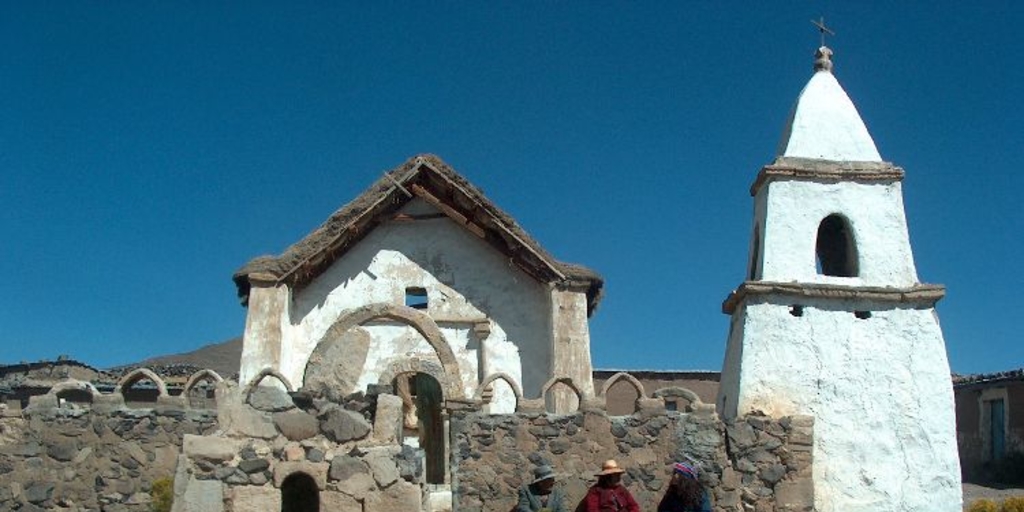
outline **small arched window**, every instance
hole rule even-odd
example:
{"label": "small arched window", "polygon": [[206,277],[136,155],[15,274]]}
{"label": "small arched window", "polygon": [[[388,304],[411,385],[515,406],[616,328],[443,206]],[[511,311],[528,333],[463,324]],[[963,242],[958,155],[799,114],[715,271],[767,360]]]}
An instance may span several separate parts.
{"label": "small arched window", "polygon": [[281,507],[281,512],[319,512],[320,504],[319,489],[314,479],[306,473],[300,472],[295,472],[286,477],[281,484],[281,496],[282,500]]}
{"label": "small arched window", "polygon": [[823,219],[818,228],[816,245],[817,273],[829,276],[846,277],[855,277],[859,275],[858,253],[855,238],[849,222],[845,217],[837,214],[832,214]]}

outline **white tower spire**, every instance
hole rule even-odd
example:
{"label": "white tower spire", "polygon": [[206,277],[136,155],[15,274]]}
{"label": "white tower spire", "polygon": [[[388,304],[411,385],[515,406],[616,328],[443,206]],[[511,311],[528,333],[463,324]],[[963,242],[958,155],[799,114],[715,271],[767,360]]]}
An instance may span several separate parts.
{"label": "white tower spire", "polygon": [[775,417],[800,414],[814,416],[814,501],[817,512],[886,511],[959,512],[961,496],[951,376],[934,304],[944,296],[943,286],[919,283],[913,259],[902,200],[903,169],[882,160],[854,105],[831,72],[831,50],[823,46],[817,52],[815,72],[796,103],[775,161],[761,170],[751,188],[755,209],[748,278],[726,299],[722,310],[732,318],[717,407],[727,419],[759,411]]}

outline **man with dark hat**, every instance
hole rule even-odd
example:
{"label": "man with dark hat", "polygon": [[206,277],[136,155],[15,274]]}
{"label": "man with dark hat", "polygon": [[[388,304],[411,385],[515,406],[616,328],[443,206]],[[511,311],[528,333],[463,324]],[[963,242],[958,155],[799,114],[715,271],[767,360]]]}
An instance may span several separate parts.
{"label": "man with dark hat", "polygon": [[519,500],[514,512],[567,512],[564,491],[554,488],[555,480],[555,473],[549,465],[540,465],[535,468],[533,481],[519,490]]}

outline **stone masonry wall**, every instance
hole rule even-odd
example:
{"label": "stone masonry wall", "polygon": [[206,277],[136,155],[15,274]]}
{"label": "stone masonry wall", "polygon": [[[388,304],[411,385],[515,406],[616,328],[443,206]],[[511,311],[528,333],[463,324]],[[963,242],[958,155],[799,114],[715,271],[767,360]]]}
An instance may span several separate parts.
{"label": "stone masonry wall", "polygon": [[102,413],[81,409],[43,409],[26,416],[0,418],[0,510],[15,510],[27,512],[46,510],[81,511],[148,511],[150,507],[150,489],[155,480],[172,477],[184,435],[207,433],[217,428],[215,412],[163,407],[147,409],[120,409]]}
{"label": "stone masonry wall", "polygon": [[792,417],[775,420],[753,415],[725,425],[712,410],[693,413],[668,412],[610,417],[602,410],[592,408],[569,415],[527,414],[492,416],[472,412],[456,414],[451,419],[452,469],[455,510],[462,512],[493,511],[507,512],[515,504],[517,489],[531,480],[532,468],[539,463],[551,464],[559,476],[558,483],[566,492],[573,506],[582,499],[604,459],[616,459],[627,471],[622,480],[644,510],[654,510],[666,489],[673,462],[690,458],[699,463],[702,482],[710,491],[716,511],[810,511],[813,507],[811,452],[813,421],[808,417]]}

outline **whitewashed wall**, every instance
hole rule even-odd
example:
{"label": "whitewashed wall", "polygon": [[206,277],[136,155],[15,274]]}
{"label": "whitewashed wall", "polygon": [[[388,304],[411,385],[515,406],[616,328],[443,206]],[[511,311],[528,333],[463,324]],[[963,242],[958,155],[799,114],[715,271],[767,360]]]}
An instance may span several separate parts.
{"label": "whitewashed wall", "polygon": [[[799,181],[777,181],[761,188],[755,200],[755,220],[760,227],[761,251],[758,279],[767,281],[841,284],[853,286],[910,286],[918,282],[905,217],[900,183],[876,184],[842,183],[828,184]],[[853,231],[859,256],[860,275],[856,277],[842,277],[821,275],[817,273],[815,247],[818,228],[823,219],[836,212],[847,218]]]}
{"label": "whitewashed wall", "polygon": [[775,418],[798,413],[815,415],[814,467],[816,511],[921,511],[957,510],[961,498],[952,388],[942,333],[933,309],[894,308],[883,304],[861,304],[855,307],[873,312],[868,320],[854,317],[852,304],[806,303],[801,317],[792,316],[785,298],[773,296],[766,301],[746,304],[744,333],[729,341],[743,345],[728,348],[731,357],[743,357],[738,380],[723,384],[721,395],[726,401],[739,399],[733,414],[761,411]]}
{"label": "whitewashed wall", "polygon": [[[489,373],[503,372],[515,378],[527,396],[537,396],[550,375],[552,351],[551,290],[517,268],[509,259],[446,217],[424,220],[387,222],[377,227],[318,278],[294,295],[280,321],[281,348],[277,367],[296,387],[301,385],[307,360],[320,339],[336,320],[357,307],[375,303],[405,304],[406,287],[426,288],[429,306],[426,311],[438,325],[452,349],[460,366],[462,385],[467,396],[475,395],[477,382]],[[410,327],[393,322],[379,321],[363,326],[372,338],[358,386],[377,383],[382,372],[393,362],[412,357],[437,361],[436,355],[425,339]],[[242,379],[256,374],[267,362],[266,350],[250,346],[250,341],[265,338],[268,322],[248,319],[245,350],[253,355],[243,359]],[[492,412],[511,412],[515,399],[507,386],[497,386]],[[413,216],[440,212],[425,203],[416,199],[401,210]],[[481,342],[473,332],[474,323],[488,320],[491,332]],[[249,316],[273,314],[250,308]]]}

